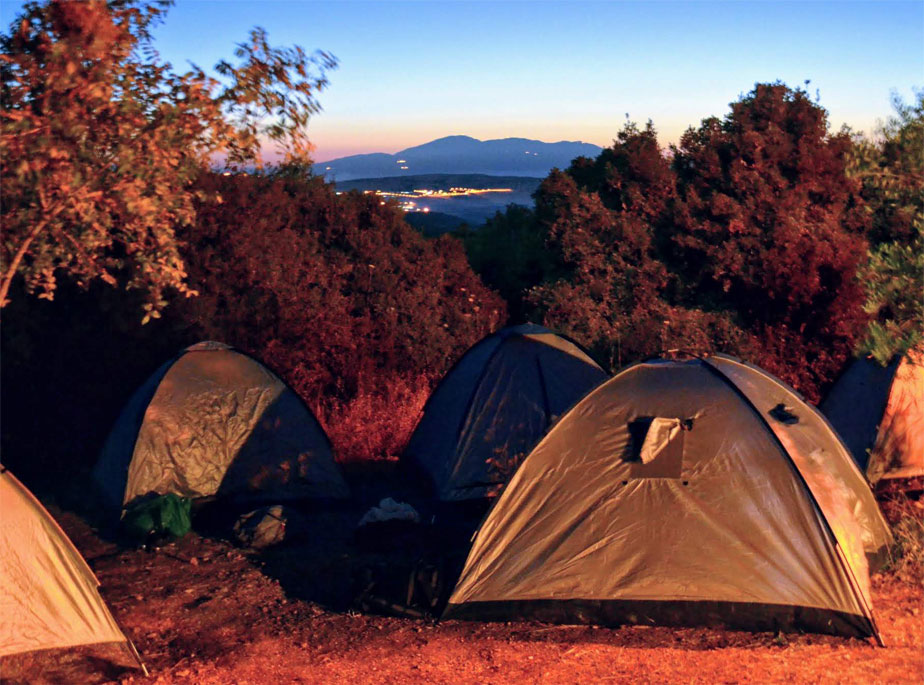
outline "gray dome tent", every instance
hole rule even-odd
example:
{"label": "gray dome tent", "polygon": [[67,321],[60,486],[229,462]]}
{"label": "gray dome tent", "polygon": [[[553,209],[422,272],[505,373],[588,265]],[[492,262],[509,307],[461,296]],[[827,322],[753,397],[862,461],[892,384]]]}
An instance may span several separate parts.
{"label": "gray dome tent", "polygon": [[691,625],[716,624],[754,630],[802,629],[848,635],[878,635],[872,615],[866,554],[878,554],[891,542],[890,534],[862,474],[822,416],[779,380],[731,357],[717,356],[687,361],[654,360],[627,368],[579,402],[528,455],[483,522],[444,615],[451,618],[621,624],[633,622]]}
{"label": "gray dome tent", "polygon": [[437,498],[444,501],[472,500],[492,495],[506,483],[520,461],[537,443],[555,420],[588,392],[607,378],[607,374],[576,344],[539,325],[527,324],[504,329],[485,338],[471,348],[445,376],[429,400],[402,458],[424,471]]}
{"label": "gray dome tent", "polygon": [[300,498],[347,498],[348,490],[322,427],[294,391],[259,362],[221,343],[207,342],[193,345],[159,368],[132,396],[109,435],[93,474],[108,504],[119,509],[148,493],[171,494],[194,498],[216,496],[247,500],[278,500]]}

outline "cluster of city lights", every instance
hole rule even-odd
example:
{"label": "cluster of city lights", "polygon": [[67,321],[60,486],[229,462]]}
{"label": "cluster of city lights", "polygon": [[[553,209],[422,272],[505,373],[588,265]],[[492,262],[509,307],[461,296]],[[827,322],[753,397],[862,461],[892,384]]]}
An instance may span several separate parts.
{"label": "cluster of city lights", "polygon": [[495,188],[479,189],[463,187],[452,187],[447,190],[437,189],[416,189],[408,191],[363,190],[364,195],[375,195],[382,198],[380,204],[385,204],[387,200],[397,200],[401,209],[407,212],[430,212],[429,206],[419,205],[417,201],[424,199],[443,199],[492,193],[512,193],[512,188]]}

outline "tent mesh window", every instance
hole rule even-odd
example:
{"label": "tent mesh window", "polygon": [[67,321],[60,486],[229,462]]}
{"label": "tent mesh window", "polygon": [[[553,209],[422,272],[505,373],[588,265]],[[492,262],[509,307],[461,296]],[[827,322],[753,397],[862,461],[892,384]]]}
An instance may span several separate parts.
{"label": "tent mesh window", "polygon": [[692,428],[692,419],[686,419],[659,417],[640,417],[628,424],[630,438],[625,459],[632,463],[631,478],[665,478],[678,479],[682,478],[684,442],[684,434]]}

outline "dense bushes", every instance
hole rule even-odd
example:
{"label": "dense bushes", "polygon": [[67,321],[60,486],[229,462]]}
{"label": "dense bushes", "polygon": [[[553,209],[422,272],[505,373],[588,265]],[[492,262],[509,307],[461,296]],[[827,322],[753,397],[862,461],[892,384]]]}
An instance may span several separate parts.
{"label": "dense bushes", "polygon": [[[870,219],[859,193],[860,184],[846,173],[852,141],[846,133],[831,135],[827,128],[826,113],[802,91],[776,84],[760,86],[734,104],[724,119],[711,118],[688,130],[666,156],[652,127],[627,126],[596,160],[578,159],[565,172],[553,171],[537,192],[533,234],[540,233],[553,254],[544,273],[528,272],[513,310],[538,312],[549,326],[559,328],[588,344],[614,367],[668,348],[729,351],[751,360],[787,380],[814,401],[839,370],[866,326],[862,291],[855,274],[865,257]],[[521,217],[507,214],[490,227],[495,235],[526,231]],[[503,265],[494,264],[482,273],[492,286]]]}
{"label": "dense bushes", "polygon": [[[343,456],[396,453],[412,427],[431,379],[437,378],[467,347],[505,321],[504,302],[485,288],[471,270],[458,240],[448,237],[429,242],[404,222],[400,212],[374,195],[336,194],[321,179],[283,173],[264,175],[209,176],[200,182],[208,197],[217,191],[223,202],[200,207],[198,224],[182,235],[190,284],[200,295],[176,304],[180,316],[198,327],[206,337],[223,340],[260,358],[280,373],[320,415],[338,448],[355,443],[357,431],[378,436],[363,449],[342,449]],[[364,425],[351,425],[350,416]]]}
{"label": "dense bushes", "polygon": [[148,374],[182,347],[207,338],[225,341],[265,361],[297,390],[322,420],[341,458],[365,458],[396,454],[409,436],[432,384],[466,348],[501,324],[506,316],[504,305],[470,270],[459,240],[449,237],[429,242],[403,222],[400,211],[374,197],[352,194],[338,196],[323,180],[292,172],[263,175],[204,176],[199,183],[202,198],[221,196],[221,203],[201,201],[197,223],[178,232],[191,288],[199,291],[197,298],[175,297],[161,318],[141,326],[141,293],[127,293],[99,284],[85,292],[63,280],[54,302],[16,296],[3,313],[3,463],[47,479],[49,469],[63,476],[89,467],[124,402]]}

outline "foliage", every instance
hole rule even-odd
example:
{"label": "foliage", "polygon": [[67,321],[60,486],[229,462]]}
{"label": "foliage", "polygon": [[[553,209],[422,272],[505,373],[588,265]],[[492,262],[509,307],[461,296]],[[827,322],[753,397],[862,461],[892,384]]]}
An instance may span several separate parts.
{"label": "foliage", "polygon": [[867,296],[865,310],[876,318],[870,324],[859,348],[860,353],[870,354],[882,365],[888,364],[891,359],[921,344],[924,339],[924,305],[921,298],[924,293],[924,215],[915,219],[915,240],[909,246],[898,243],[884,243],[870,253],[869,261],[861,273]]}
{"label": "foliage", "polygon": [[658,297],[668,278],[662,264],[654,259],[651,224],[662,214],[673,192],[670,168],[660,152],[652,124],[641,130],[630,123],[619,135],[612,148],[606,150],[595,160],[578,159],[566,173],[553,171],[537,192],[537,216],[548,232],[550,248],[559,255],[564,268],[561,277],[533,289],[529,299],[544,311],[546,323],[590,344],[599,357],[609,359],[612,366],[620,366],[623,360],[658,351],[665,314]]}
{"label": "foliage", "polygon": [[538,223],[534,211],[519,205],[510,205],[504,213],[498,212],[481,227],[476,230],[462,233],[467,255],[472,267],[489,287],[497,291],[507,303],[511,320],[515,322],[527,322],[534,314],[534,308],[523,298],[526,290],[547,280],[558,267],[554,253],[547,249],[548,229]]}
{"label": "foliage", "polygon": [[458,239],[427,240],[401,221],[400,209],[360,193],[337,196],[331,186],[289,167],[269,173],[201,176],[194,188],[208,197],[221,194],[222,204],[201,200],[195,224],[180,229],[181,256],[189,265],[190,285],[201,292],[198,298],[175,296],[162,317],[142,326],[137,313],[143,293],[121,291],[96,281],[85,291],[63,277],[55,301],[29,299],[16,292],[6,311],[2,335],[2,449],[4,462],[38,483],[70,478],[88,469],[127,399],[156,368],[187,345],[209,338],[227,342],[265,361],[307,401],[329,433],[339,458],[346,460],[398,454],[411,433],[433,382],[472,344],[501,324],[505,317],[503,302],[481,284],[468,265]]}
{"label": "foliage", "polygon": [[885,517],[891,527],[894,542],[890,550],[885,570],[890,571],[900,578],[919,584],[924,580],[924,496],[920,495],[924,479],[920,477],[909,479],[891,479],[877,483],[877,497]]}
{"label": "foliage", "polygon": [[420,418],[434,382],[430,375],[412,376],[398,375],[371,379],[360,377],[355,395],[347,399],[328,398],[317,405],[318,418],[335,448],[338,459],[342,462],[359,461],[375,456],[393,457],[401,454]]}
{"label": "foliage", "polygon": [[2,341],[0,396],[2,419],[0,426],[0,448],[4,463],[35,484],[72,482],[91,466],[109,430],[132,393],[155,369],[181,349],[201,339],[201,334],[167,315],[143,325],[138,314],[144,300],[141,291],[126,292],[95,280],[84,290],[65,277],[60,279],[54,300],[26,298],[22,281],[16,281],[0,330]]}
{"label": "foliage", "polygon": [[862,194],[872,221],[870,236],[873,247],[860,276],[867,292],[866,311],[874,317],[859,347],[859,352],[872,355],[885,366],[895,354],[901,354],[924,341],[924,306],[921,301],[924,290],[924,152],[924,90],[917,91],[915,104],[905,104],[897,95],[893,97],[894,115],[880,128],[878,140],[858,139],[853,150],[851,172],[862,184]]}
{"label": "foliage", "polygon": [[324,71],[336,64],[328,55],[307,56],[300,48],[271,49],[262,30],[253,30],[251,41],[238,47],[239,67],[222,61],[216,69],[225,78],[223,86],[196,67],[184,74],[173,73],[170,65],[159,62],[150,40],[151,27],[162,18],[169,2],[121,2],[49,0],[43,3],[28,3],[7,34],[2,35],[0,179],[3,205],[2,275],[0,279],[0,305],[6,305],[14,277],[23,276],[26,290],[53,299],[58,276],[65,273],[83,286],[96,278],[113,285],[120,281],[146,292],[146,318],[159,314],[169,290],[194,294],[185,281],[186,271],[176,243],[175,226],[192,223],[196,214],[191,184],[219,153],[235,164],[258,159],[261,135],[281,142],[293,158],[307,154],[303,125],[317,108],[315,93],[325,85]]}
{"label": "foliage", "polygon": [[920,508],[911,511],[900,519],[892,528],[895,543],[890,551],[889,569],[901,578],[907,578],[918,584],[924,581],[924,519],[921,514]]}
{"label": "foliage", "polygon": [[[213,175],[202,179],[198,187],[208,194],[220,193],[223,203],[201,205],[198,224],[183,231],[191,284],[201,295],[178,304],[178,314],[208,337],[225,341],[260,358],[278,371],[331,427],[360,413],[374,422],[363,429],[370,435],[381,435],[376,453],[391,454],[410,433],[418,395],[400,389],[440,375],[466,348],[501,324],[506,316],[502,301],[483,286],[469,267],[459,241],[447,236],[434,241],[425,239],[403,221],[400,210],[375,196],[349,193],[338,196],[324,180],[281,171],[260,175]],[[354,402],[376,407],[375,413],[350,404]]]}
{"label": "foliage", "polygon": [[724,119],[711,118],[688,130],[668,155],[660,148],[654,127],[629,124],[596,160],[578,158],[565,172],[553,171],[537,191],[535,215],[498,217],[487,229],[544,241],[550,253],[534,271],[523,270],[521,256],[504,248],[484,257],[479,251],[490,251],[468,240],[476,269],[506,294],[519,288],[527,305],[537,308],[547,324],[576,337],[614,366],[676,347],[697,351],[724,350],[747,358],[785,379],[814,400],[835,375],[864,327],[863,295],[855,275],[865,252],[869,219],[862,207],[858,182],[845,174],[852,141],[847,133],[829,134],[826,113],[801,91],[772,83],[759,86],[735,103]]}
{"label": "foliage", "polygon": [[756,342],[754,361],[817,400],[820,388],[833,379],[864,327],[863,295],[855,276],[865,252],[868,220],[860,205],[857,183],[845,174],[852,140],[846,133],[828,134],[826,111],[811,101],[805,92],[775,84],[759,86],[733,105],[725,120],[706,119],[697,130],[689,129],[674,152],[673,167],[677,174],[680,199],[667,232],[666,263],[677,276],[679,301],[731,312]]}

